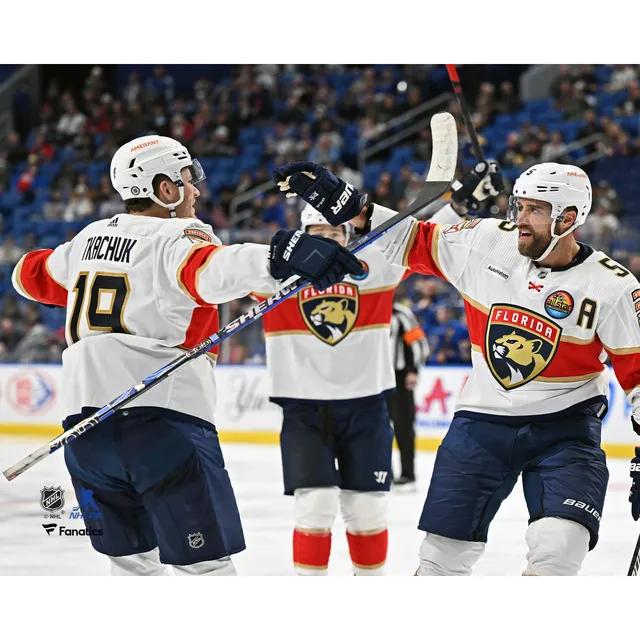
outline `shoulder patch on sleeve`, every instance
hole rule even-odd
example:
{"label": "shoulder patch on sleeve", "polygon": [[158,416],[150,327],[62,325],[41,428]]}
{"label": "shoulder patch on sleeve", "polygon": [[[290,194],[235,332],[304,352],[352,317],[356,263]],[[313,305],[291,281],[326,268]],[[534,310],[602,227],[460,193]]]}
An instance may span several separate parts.
{"label": "shoulder patch on sleeve", "polygon": [[476,227],[481,222],[482,218],[476,218],[472,219],[466,220],[455,224],[449,225],[444,226],[442,233],[447,234],[458,232],[468,229],[472,229]]}
{"label": "shoulder patch on sleeve", "polygon": [[194,227],[188,227],[184,229],[182,237],[186,238],[194,244],[199,243],[212,243],[213,239],[209,233],[200,228]]}

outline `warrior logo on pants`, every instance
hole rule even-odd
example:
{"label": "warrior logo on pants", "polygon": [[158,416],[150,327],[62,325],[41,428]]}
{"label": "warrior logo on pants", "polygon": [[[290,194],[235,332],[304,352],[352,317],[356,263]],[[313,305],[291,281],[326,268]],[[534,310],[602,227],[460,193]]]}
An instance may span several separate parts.
{"label": "warrior logo on pants", "polygon": [[540,315],[523,308],[511,305],[497,304],[491,307],[485,337],[485,358],[494,377],[506,391],[530,382],[542,373],[552,360],[559,344],[562,328],[555,323]]}

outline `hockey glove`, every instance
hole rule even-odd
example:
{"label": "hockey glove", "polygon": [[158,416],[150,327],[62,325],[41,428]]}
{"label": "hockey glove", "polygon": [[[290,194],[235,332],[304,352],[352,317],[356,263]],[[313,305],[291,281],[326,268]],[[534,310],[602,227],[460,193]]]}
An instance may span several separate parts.
{"label": "hockey glove", "polygon": [[474,168],[464,174],[462,181],[457,180],[452,183],[452,201],[457,204],[466,207],[467,211],[477,212],[483,202],[490,197],[499,195],[504,189],[504,185],[499,166],[497,162],[493,161],[477,163]]}
{"label": "hockey glove", "polygon": [[271,275],[276,279],[285,280],[294,275],[310,280],[315,289],[322,291],[334,284],[341,282],[347,274],[362,276],[365,272],[361,264],[356,257],[334,240],[318,236],[312,236],[301,231],[291,231],[280,230],[272,237],[269,255],[270,269]]}
{"label": "hockey glove", "polygon": [[367,198],[366,194],[361,194],[352,185],[337,177],[323,166],[310,162],[291,162],[280,167],[273,171],[273,179],[288,198],[298,195],[323,215],[332,226],[338,226],[354,218],[359,214],[366,202]]}
{"label": "hockey glove", "polygon": [[629,495],[629,501],[631,505],[632,518],[636,521],[640,518],[640,447],[635,447],[635,457],[631,460],[630,467],[630,475],[632,479],[632,483]]}

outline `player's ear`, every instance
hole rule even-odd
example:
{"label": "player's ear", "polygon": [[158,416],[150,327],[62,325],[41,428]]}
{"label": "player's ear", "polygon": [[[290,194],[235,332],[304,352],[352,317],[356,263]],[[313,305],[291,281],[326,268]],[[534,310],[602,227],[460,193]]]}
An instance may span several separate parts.
{"label": "player's ear", "polygon": [[577,215],[577,210],[573,207],[567,207],[563,212],[562,222],[560,224],[562,232],[569,228],[575,223]]}

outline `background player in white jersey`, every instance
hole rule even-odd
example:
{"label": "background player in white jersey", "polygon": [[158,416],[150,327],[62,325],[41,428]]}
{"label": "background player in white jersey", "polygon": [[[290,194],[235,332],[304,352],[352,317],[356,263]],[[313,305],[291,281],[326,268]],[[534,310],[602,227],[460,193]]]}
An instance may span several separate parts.
{"label": "background player in white jersey", "polygon": [[[387,520],[387,500],[391,477],[391,460],[393,433],[384,395],[395,389],[396,382],[389,344],[389,332],[394,292],[406,271],[406,267],[389,265],[375,243],[357,254],[366,270],[363,275],[346,277],[344,282],[324,290],[308,287],[263,318],[268,364],[272,388],[271,400],[283,407],[281,446],[285,493],[294,496],[295,527],[293,537],[293,560],[297,573],[303,575],[326,575],[330,556],[332,528],[339,506],[346,525],[348,542],[354,575],[379,575],[383,573],[388,543]],[[480,172],[470,171],[458,185],[457,197],[460,207],[473,207],[479,201],[496,191],[487,187],[495,176],[486,165]],[[301,229],[311,234],[329,237],[346,246],[349,234],[349,224],[332,227],[320,212],[308,204],[302,212]],[[460,222],[460,215],[447,207],[434,216],[439,221]],[[317,166],[307,163],[307,170]]]}
{"label": "background player in white jersey", "polygon": [[[587,552],[596,545],[608,478],[604,452],[600,449],[601,423],[607,409],[608,370],[603,363],[607,355],[633,409],[634,425],[640,421],[640,285],[634,276],[603,253],[575,241],[574,230],[585,221],[591,206],[591,183],[582,168],[545,162],[529,169],[515,182],[507,221],[477,219],[449,226],[407,219],[379,240],[387,260],[423,273],[436,275],[453,283],[464,296],[472,348],[473,371],[460,396],[452,423],[439,449],[419,528],[427,533],[421,547],[418,575],[468,575],[484,550],[490,524],[503,500],[510,494],[520,474],[530,518],[525,540],[529,548],[525,575],[577,575]],[[376,226],[394,213],[376,204],[335,213],[330,208],[345,188],[338,184],[324,214],[333,225],[358,214],[352,222],[359,227]],[[325,177],[319,170],[317,180],[301,177],[293,167],[289,180],[292,189],[304,197]],[[631,495],[634,517],[638,517],[638,488]]]}
{"label": "background player in white jersey", "polygon": [[[364,274],[356,258],[336,242],[295,232],[280,231],[268,247],[252,244],[222,246],[210,227],[195,218],[196,183],[205,178],[200,165],[179,142],[162,136],[145,136],[127,143],[115,153],[109,170],[113,186],[123,198],[127,213],[90,224],[69,242],[57,248],[31,252],[20,261],[13,274],[14,286],[27,298],[67,308],[66,334],[69,347],[63,354],[65,427],[72,426],[141,380],[218,330],[217,305],[261,288],[278,289],[279,281],[298,274],[322,289],[341,281],[345,274]],[[246,548],[237,507],[213,422],[216,396],[213,353],[196,360],[64,448],[65,460],[82,510],[87,501],[79,499],[90,491],[103,516],[101,536],[90,536],[93,547],[110,558],[113,575],[163,575],[170,564],[178,575],[233,575],[235,571],[230,556]]]}

